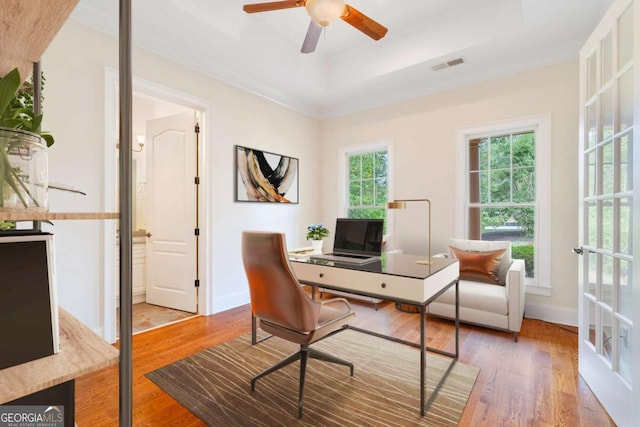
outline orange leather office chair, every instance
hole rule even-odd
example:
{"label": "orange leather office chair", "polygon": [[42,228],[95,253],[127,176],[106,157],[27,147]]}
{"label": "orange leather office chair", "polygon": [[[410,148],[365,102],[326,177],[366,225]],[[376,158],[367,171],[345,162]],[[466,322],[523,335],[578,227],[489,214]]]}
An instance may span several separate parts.
{"label": "orange leather office chair", "polygon": [[244,231],[242,238],[242,249],[243,261],[250,289],[252,312],[258,321],[261,329],[280,338],[299,344],[301,349],[255,376],[251,381],[251,390],[254,391],[257,380],[300,359],[300,370],[298,408],[298,418],[302,418],[302,408],[305,374],[308,357],[348,366],[353,377],[353,364],[309,347],[313,343],[346,329],[348,320],[355,315],[345,298],[336,298],[317,302],[308,297],[297,280],[289,263],[284,233]]}

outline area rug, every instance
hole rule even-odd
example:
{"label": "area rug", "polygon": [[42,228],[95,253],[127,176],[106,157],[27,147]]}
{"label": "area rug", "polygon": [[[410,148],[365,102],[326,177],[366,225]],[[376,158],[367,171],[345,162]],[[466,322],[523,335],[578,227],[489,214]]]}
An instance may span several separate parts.
{"label": "area rug", "polygon": [[[297,419],[297,404],[299,377],[299,362],[294,363],[259,380],[253,393],[250,389],[250,378],[297,350],[297,346],[275,337],[252,346],[249,333],[149,373],[146,376],[210,426],[291,426],[295,425],[316,426],[457,426],[480,369],[437,355],[427,353],[427,378],[426,397],[431,402],[424,417],[420,416],[419,406],[420,392],[419,382],[420,362],[419,349],[355,331],[348,330],[313,345],[313,347],[354,363],[355,371],[352,378],[347,367],[312,359],[308,361],[302,419]],[[437,386],[439,390],[435,397],[432,393]]]}

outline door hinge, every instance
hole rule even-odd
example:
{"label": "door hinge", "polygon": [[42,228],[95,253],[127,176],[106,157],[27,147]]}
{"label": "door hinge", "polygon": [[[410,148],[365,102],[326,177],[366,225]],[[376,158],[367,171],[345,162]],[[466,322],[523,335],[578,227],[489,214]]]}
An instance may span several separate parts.
{"label": "door hinge", "polygon": [[200,280],[198,279],[196,279],[194,283],[194,284],[196,288],[200,287]]}
{"label": "door hinge", "polygon": [[194,131],[195,129],[195,133],[199,133],[200,132],[200,128],[199,123],[196,123],[195,127]]}
{"label": "door hinge", "polygon": [[195,236],[199,236],[200,234],[200,230],[199,228],[195,228],[194,231]]}
{"label": "door hinge", "polygon": [[195,177],[194,181],[195,183],[195,185],[199,185],[200,183],[200,179],[199,177]]}

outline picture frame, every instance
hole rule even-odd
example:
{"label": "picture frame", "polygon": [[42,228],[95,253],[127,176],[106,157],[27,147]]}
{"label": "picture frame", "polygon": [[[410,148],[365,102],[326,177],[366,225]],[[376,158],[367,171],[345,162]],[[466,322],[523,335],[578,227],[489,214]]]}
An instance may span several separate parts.
{"label": "picture frame", "polygon": [[293,157],[248,147],[236,145],[235,155],[236,171],[235,202],[254,202],[299,204],[299,160]]}

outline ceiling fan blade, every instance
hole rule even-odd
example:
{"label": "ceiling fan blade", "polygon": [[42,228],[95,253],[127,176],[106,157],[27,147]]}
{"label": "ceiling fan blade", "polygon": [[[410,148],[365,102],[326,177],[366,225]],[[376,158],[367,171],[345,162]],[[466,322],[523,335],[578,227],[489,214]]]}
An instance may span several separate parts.
{"label": "ceiling fan blade", "polygon": [[340,18],[343,20],[375,40],[381,39],[387,33],[388,29],[372,19],[368,17],[349,5],[345,5],[344,13]]}
{"label": "ceiling fan blade", "polygon": [[309,53],[314,52],[317,46],[320,36],[322,32],[322,27],[311,20],[308,29],[306,36],[301,49],[301,53]]}
{"label": "ceiling fan blade", "polygon": [[281,0],[283,1],[266,2],[264,3],[246,4],[243,6],[243,10],[248,13],[254,13],[261,12],[284,9],[299,7],[305,6],[306,0]]}

